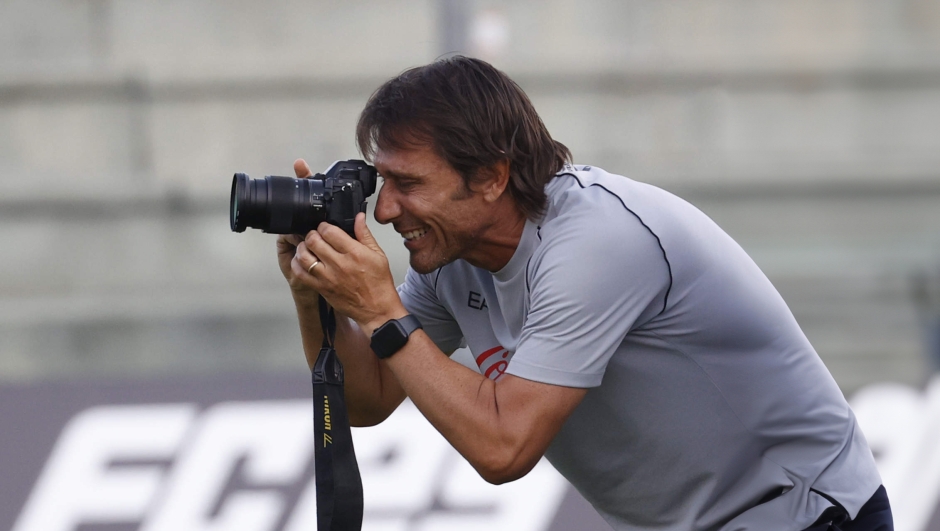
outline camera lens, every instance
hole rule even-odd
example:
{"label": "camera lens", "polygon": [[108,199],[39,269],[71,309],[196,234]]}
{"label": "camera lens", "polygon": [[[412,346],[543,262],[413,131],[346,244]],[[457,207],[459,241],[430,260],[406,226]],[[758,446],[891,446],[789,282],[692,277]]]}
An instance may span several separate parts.
{"label": "camera lens", "polygon": [[246,174],[236,173],[233,178],[230,202],[230,226],[233,231],[242,232],[247,228],[256,228],[268,233],[283,234],[304,234],[316,228],[319,223],[326,220],[326,213],[324,207],[324,182],[320,179],[297,179],[288,177],[268,176],[263,179],[250,179]]}
{"label": "camera lens", "polygon": [[249,184],[247,175],[240,173],[236,173],[233,178],[232,188],[230,202],[230,224],[232,231],[239,232],[243,232],[247,227],[246,221],[247,213],[241,209],[246,203],[247,193]]}

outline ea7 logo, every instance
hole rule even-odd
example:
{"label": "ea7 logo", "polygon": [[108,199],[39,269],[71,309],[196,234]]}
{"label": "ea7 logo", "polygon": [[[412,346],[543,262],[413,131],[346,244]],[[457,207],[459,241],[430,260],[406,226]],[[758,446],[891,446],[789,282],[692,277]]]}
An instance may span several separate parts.
{"label": "ea7 logo", "polygon": [[[313,452],[312,405],[308,400],[220,403],[202,412],[194,404],[171,404],[95,407],[79,413],[66,425],[15,526],[13,531],[91,531],[124,528],[148,531],[308,531],[316,528]],[[359,459],[365,494],[364,530],[394,529],[399,530],[455,529],[459,527],[532,531],[546,529],[566,488],[563,479],[544,462],[523,480],[497,487],[485,483],[427,422],[408,401],[388,421],[374,428],[354,429],[353,437]]]}

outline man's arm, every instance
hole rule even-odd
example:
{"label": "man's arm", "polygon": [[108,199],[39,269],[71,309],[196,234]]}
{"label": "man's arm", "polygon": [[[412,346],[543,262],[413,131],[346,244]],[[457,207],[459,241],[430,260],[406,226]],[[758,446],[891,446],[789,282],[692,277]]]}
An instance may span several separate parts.
{"label": "man's arm", "polygon": [[[404,399],[405,394],[392,373],[372,354],[368,339],[355,322],[337,312],[336,319],[337,325],[335,341],[335,348],[344,366],[345,382],[344,386],[350,422],[352,426],[367,426],[377,424],[385,419]],[[315,258],[306,248],[303,237],[295,235],[281,235],[277,242],[279,266],[290,287],[297,311],[300,327],[303,347],[308,365],[312,370],[323,341],[323,334],[319,319],[318,292],[311,287],[311,274],[306,270]],[[306,162],[299,159],[294,164],[295,173],[300,178],[310,177],[312,173]]]}
{"label": "man's arm", "polygon": [[[425,416],[476,469],[486,481],[501,483],[522,477],[537,463],[564,422],[584,397],[587,390],[539,383],[508,375],[496,382],[449,359],[422,330],[414,332],[405,347],[388,359],[380,361],[369,351],[383,377],[390,373]],[[311,265],[314,255],[324,264],[315,268],[307,281],[339,311],[351,317],[360,326],[363,342],[379,326],[389,320],[407,315],[392,281],[385,256],[366,227],[364,214],[356,218],[357,243],[337,227],[324,224],[308,235],[303,244],[305,253],[297,263],[300,268]]]}
{"label": "man's arm", "polygon": [[536,465],[559,430],[586,394],[587,389],[557,386],[532,381],[506,374],[498,381],[494,381],[451,360],[438,349],[426,334],[419,330],[412,335],[405,347],[387,360],[387,364],[398,379],[407,394],[430,422],[474,467],[486,481],[498,484],[515,480],[525,475]]}

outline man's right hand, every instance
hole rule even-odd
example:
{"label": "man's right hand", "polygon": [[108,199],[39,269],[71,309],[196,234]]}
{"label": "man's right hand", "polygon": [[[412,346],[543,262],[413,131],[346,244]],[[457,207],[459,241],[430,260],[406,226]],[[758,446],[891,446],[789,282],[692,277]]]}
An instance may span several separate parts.
{"label": "man's right hand", "polygon": [[[277,251],[279,266],[284,276],[288,282],[295,298],[316,303],[318,294],[313,289],[301,282],[300,276],[304,273],[298,273],[304,270],[300,264],[295,264],[298,245],[303,245],[305,235],[279,235],[277,242]],[[308,164],[302,159],[297,159],[294,163],[294,170],[297,178],[310,178],[313,174]]]}

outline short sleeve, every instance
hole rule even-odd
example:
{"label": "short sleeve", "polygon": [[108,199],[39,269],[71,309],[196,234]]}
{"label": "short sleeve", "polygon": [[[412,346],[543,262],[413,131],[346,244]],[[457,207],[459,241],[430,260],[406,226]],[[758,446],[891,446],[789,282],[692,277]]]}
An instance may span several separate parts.
{"label": "short sleeve", "polygon": [[601,384],[607,365],[627,334],[656,316],[663,310],[671,280],[668,262],[658,239],[643,222],[614,195],[597,185],[580,191],[574,205],[567,205],[566,213],[554,218],[541,228],[542,242],[533,257],[528,275],[529,285],[529,308],[517,349],[507,369],[508,373],[535,381],[573,387],[595,387]]}
{"label": "short sleeve", "polygon": [[396,289],[407,311],[416,316],[421,323],[424,331],[440,349],[448,355],[461,346],[463,339],[462,331],[451,313],[444,307],[436,293],[436,281],[442,270],[438,270],[426,275],[422,275],[409,268],[406,274],[405,281]]}

